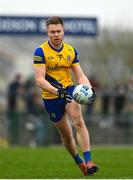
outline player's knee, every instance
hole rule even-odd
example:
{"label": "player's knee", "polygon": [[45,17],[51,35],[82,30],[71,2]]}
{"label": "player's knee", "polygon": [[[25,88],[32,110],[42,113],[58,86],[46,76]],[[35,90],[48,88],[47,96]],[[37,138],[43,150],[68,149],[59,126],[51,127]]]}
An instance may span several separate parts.
{"label": "player's knee", "polygon": [[73,114],[71,114],[72,119],[75,121],[79,121],[81,118],[81,114],[77,111],[78,112],[73,112]]}
{"label": "player's knee", "polygon": [[73,141],[73,135],[71,134],[67,134],[69,135],[61,135],[63,142],[69,144]]}
{"label": "player's knee", "polygon": [[80,129],[85,127],[85,126],[84,122],[83,122],[79,120],[80,121],[76,121],[75,124],[76,129]]}
{"label": "player's knee", "polygon": [[84,122],[82,121],[82,117],[80,113],[76,112],[77,113],[73,113],[72,117],[71,115],[72,118],[76,129],[79,128],[83,128],[84,126]]}

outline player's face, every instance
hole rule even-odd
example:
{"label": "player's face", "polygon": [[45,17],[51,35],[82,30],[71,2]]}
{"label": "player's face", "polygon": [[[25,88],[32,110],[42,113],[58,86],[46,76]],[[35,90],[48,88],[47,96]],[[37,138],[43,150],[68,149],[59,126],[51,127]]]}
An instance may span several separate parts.
{"label": "player's face", "polygon": [[61,46],[64,34],[64,27],[60,24],[50,24],[47,29],[48,35],[48,36],[50,39],[50,41],[52,44],[53,45],[57,48]]}

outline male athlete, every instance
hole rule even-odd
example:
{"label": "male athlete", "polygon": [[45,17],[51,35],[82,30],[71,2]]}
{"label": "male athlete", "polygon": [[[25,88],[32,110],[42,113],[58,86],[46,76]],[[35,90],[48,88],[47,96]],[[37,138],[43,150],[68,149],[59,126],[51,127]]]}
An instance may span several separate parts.
{"label": "male athlete", "polygon": [[[46,24],[49,40],[45,42],[36,49],[34,55],[34,66],[36,83],[42,90],[42,96],[45,108],[52,122],[57,129],[61,137],[62,142],[73,158],[78,166],[86,177],[88,175],[93,175],[98,169],[97,165],[91,160],[90,143],[89,134],[84,122],[81,110],[81,106],[73,100],[72,96],[72,92],[74,88],[73,82],[71,76],[70,71],[71,69],[74,74],[78,84],[88,84],[91,88],[91,84],[83,72],[80,66],[78,58],[78,54],[76,50],[70,45],[64,42],[63,43],[64,29],[64,24],[62,18],[58,17],[52,17],[47,20]],[[77,132],[77,139],[83,154],[85,161],[82,158],[78,153],[70,122],[68,118],[70,118]],[[94,98],[93,95],[92,102]]]}

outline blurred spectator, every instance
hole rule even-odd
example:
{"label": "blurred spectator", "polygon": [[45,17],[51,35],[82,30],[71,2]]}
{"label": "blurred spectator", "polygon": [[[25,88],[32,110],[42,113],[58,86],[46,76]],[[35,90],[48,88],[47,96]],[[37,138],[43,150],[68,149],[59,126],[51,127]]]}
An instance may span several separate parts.
{"label": "blurred spectator", "polygon": [[[39,95],[34,83],[33,84],[33,80],[28,80],[26,83],[26,85],[28,85],[29,84],[30,86],[26,86],[26,95],[25,94],[26,100],[26,109],[28,116],[28,120],[25,125],[31,137],[30,144],[28,144],[32,147],[33,146],[40,146],[44,145],[45,133],[45,125],[44,123],[42,114],[44,114],[44,107],[41,102],[40,95]],[[28,81],[29,83],[27,83]]]}
{"label": "blurred spectator", "polygon": [[27,113],[30,113],[36,115],[42,114],[44,112],[44,108],[41,102],[40,96],[35,87],[33,87],[29,88],[26,92],[25,96],[26,104],[26,109]]}
{"label": "blurred spectator", "polygon": [[114,111],[116,115],[121,115],[122,111],[123,112],[126,102],[127,89],[125,84],[123,82],[119,82],[116,86],[115,88],[114,95]]}
{"label": "blurred spectator", "polygon": [[25,88],[27,91],[32,88],[35,87],[35,81],[33,77],[32,76],[28,78],[25,82]]}
{"label": "blurred spectator", "polygon": [[21,74],[16,74],[13,81],[9,84],[7,91],[7,110],[9,122],[9,136],[10,142],[12,145],[16,145],[18,144],[19,132],[18,133],[19,116],[18,112],[22,109],[24,108],[24,102],[23,95],[24,91],[23,84],[23,78]]}
{"label": "blurred spectator", "polygon": [[106,117],[109,115],[111,102],[111,98],[112,94],[111,95],[112,91],[111,93],[111,87],[107,86],[108,87],[104,87],[101,95],[101,106],[102,114],[105,118]]}
{"label": "blurred spectator", "polygon": [[128,111],[132,113],[133,113],[133,76],[132,74],[129,80],[128,89]]}
{"label": "blurred spectator", "polygon": [[22,75],[20,74],[16,74],[14,80],[9,84],[8,89],[8,102],[7,106],[9,107],[7,107],[9,112],[12,111],[16,111],[17,105],[17,97],[19,93],[19,90],[20,92],[23,85],[22,82]]}
{"label": "blurred spectator", "polygon": [[88,78],[93,88],[97,91],[99,91],[101,87],[100,83],[96,77],[95,75],[92,75]]}
{"label": "blurred spectator", "polygon": [[[92,75],[89,77],[88,78],[92,86],[96,92],[96,94],[98,94],[100,89],[100,84],[98,80],[95,76],[96,75]],[[92,102],[92,103],[88,105],[86,111],[87,109],[87,116],[88,114],[90,119],[91,118],[91,114],[92,115],[95,102],[96,101]]]}

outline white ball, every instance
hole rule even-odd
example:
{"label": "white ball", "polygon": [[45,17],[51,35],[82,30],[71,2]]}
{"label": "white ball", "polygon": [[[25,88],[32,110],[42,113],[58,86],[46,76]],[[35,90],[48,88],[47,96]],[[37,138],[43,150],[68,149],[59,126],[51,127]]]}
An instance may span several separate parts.
{"label": "white ball", "polygon": [[88,85],[82,84],[78,84],[80,85],[77,85],[74,89],[72,94],[73,98],[77,103],[82,104],[89,104],[90,100],[91,96],[92,98],[93,93],[92,89]]}

